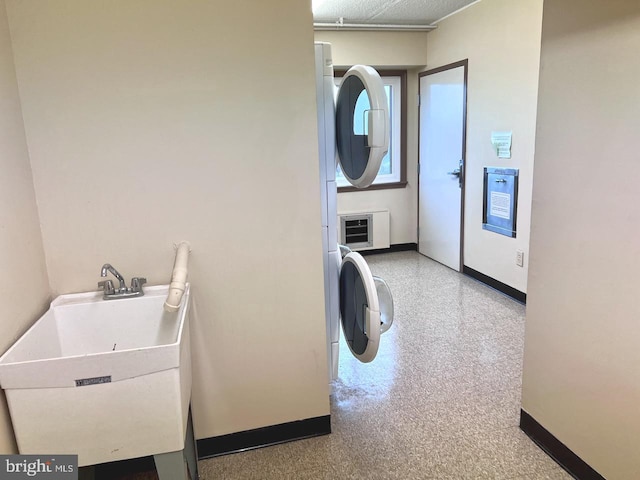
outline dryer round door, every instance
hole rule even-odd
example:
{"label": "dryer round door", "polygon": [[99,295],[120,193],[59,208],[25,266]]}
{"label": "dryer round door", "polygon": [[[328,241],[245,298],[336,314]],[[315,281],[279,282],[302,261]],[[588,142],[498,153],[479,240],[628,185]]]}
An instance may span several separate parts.
{"label": "dryer round door", "polygon": [[345,178],[355,187],[366,188],[374,181],[379,171],[382,160],[389,148],[390,123],[387,98],[382,80],[376,70],[368,66],[356,65],[347,71],[338,88],[336,104],[336,140],[338,160]]}
{"label": "dryer round door", "polygon": [[378,350],[381,330],[381,321],[378,297],[374,280],[367,263],[361,255],[352,251],[343,258],[340,274],[340,313],[343,332],[347,343],[353,355],[361,361],[365,363],[372,361],[375,357]]}

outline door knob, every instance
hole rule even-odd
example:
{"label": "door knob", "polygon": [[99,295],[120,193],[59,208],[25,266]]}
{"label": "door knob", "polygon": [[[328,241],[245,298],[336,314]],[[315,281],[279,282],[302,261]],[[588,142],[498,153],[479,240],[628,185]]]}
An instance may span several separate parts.
{"label": "door knob", "polygon": [[459,167],[451,172],[447,172],[448,175],[452,175],[457,177],[459,178],[461,174],[461,170]]}

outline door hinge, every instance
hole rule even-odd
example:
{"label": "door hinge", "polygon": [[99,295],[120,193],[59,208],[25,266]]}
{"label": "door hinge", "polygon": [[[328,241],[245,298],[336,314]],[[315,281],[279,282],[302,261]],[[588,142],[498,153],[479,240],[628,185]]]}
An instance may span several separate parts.
{"label": "door hinge", "polygon": [[417,94],[417,105],[419,108],[420,104],[420,94]]}
{"label": "door hinge", "polygon": [[420,230],[418,226],[417,229],[417,239],[419,243],[419,241],[420,235],[419,237]]}
{"label": "door hinge", "polygon": [[420,173],[420,163],[418,163],[417,166],[417,172],[419,176]]}

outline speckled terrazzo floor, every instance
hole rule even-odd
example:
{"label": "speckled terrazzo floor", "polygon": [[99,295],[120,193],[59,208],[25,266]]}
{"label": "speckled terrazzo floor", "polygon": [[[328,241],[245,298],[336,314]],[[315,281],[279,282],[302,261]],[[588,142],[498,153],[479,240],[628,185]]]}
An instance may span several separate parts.
{"label": "speckled terrazzo floor", "polygon": [[331,400],[332,434],[326,436],[200,461],[200,479],[541,479],[558,480],[572,478],[518,429],[519,416],[525,307],[499,293],[414,252],[402,252],[367,257],[372,272],[387,281],[394,295],[396,323],[382,338],[378,357],[370,364],[361,364],[349,355],[346,345],[341,345],[340,378],[334,384]]}

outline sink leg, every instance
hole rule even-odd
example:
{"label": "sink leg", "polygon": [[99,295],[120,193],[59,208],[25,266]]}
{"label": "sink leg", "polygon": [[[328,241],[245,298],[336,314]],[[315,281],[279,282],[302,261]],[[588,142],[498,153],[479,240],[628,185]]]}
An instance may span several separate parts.
{"label": "sink leg", "polygon": [[184,456],[184,451],[179,451],[154,455],[154,459],[159,480],[189,480],[189,476],[187,470],[187,465]]}
{"label": "sink leg", "polygon": [[197,459],[198,459],[197,450],[197,446],[194,434],[193,427],[191,410],[189,410],[187,429],[185,440],[184,455],[187,462],[190,474],[190,480],[198,480],[199,478]]}

